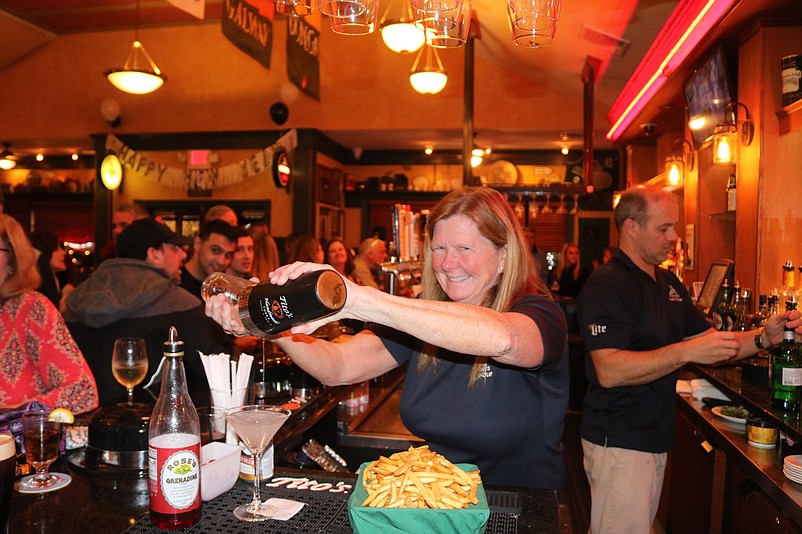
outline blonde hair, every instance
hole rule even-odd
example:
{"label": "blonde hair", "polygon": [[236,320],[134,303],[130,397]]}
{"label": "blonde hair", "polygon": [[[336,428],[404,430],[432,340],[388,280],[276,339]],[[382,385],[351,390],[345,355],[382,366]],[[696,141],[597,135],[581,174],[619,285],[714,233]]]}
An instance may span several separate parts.
{"label": "blonde hair", "polygon": [[7,255],[9,275],[4,280],[0,281],[0,301],[4,301],[19,294],[30,291],[34,291],[39,287],[41,280],[37,267],[37,251],[32,247],[21,226],[13,217],[0,213],[0,238],[5,241],[9,252],[0,252]]}
{"label": "blonde hair", "polygon": [[[436,279],[430,252],[433,233],[437,223],[456,215],[466,216],[474,222],[480,234],[491,242],[498,249],[506,248],[503,268],[496,285],[492,290],[483,306],[501,312],[509,311],[515,302],[528,294],[549,296],[546,281],[542,280],[528,246],[517,218],[504,196],[496,190],[488,188],[467,188],[449,194],[432,209],[427,220],[424,238],[424,259],[421,297],[429,300],[446,301],[450,300]],[[437,347],[426,343],[422,351],[418,366],[419,373],[436,364]],[[488,357],[477,356],[470,374],[469,385],[475,384]]]}
{"label": "blonde hair", "polygon": [[276,243],[269,232],[269,227],[264,223],[254,223],[248,229],[248,234],[253,238],[254,252],[251,275],[257,277],[263,281],[268,280],[269,274],[280,266],[279,251]]}
{"label": "blonde hair", "polygon": [[[577,249],[578,254],[579,252],[579,248],[577,244],[571,243],[565,243],[562,248],[559,263],[555,270],[555,279],[560,280],[566,268],[566,264],[565,259],[568,249],[572,247]],[[572,272],[571,277],[574,280],[578,279],[580,272],[581,261],[577,261],[575,265],[571,268]]]}

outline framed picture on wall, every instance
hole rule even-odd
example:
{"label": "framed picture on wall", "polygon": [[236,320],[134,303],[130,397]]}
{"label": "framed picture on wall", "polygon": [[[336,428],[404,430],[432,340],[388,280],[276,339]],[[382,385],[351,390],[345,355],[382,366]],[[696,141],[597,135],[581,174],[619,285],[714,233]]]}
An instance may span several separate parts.
{"label": "framed picture on wall", "polygon": [[318,202],[335,206],[341,206],[343,199],[343,173],[338,169],[330,168],[320,165],[316,166],[316,188],[315,197]]}
{"label": "framed picture on wall", "polygon": [[339,208],[318,203],[316,209],[316,237],[324,244],[334,237],[342,237],[344,234],[344,210]]}

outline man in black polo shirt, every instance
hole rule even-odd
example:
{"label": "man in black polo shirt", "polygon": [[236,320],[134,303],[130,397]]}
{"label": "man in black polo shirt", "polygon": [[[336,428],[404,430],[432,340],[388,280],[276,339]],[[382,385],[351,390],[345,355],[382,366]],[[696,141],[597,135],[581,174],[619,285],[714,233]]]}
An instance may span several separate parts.
{"label": "man in black polo shirt", "polygon": [[[615,222],[620,235],[620,247],[608,262],[594,271],[578,296],[578,315],[586,350],[586,369],[589,385],[584,401],[581,430],[585,469],[591,488],[591,533],[648,533],[655,518],[661,490],[667,452],[673,442],[674,398],[678,369],[685,363],[711,364],[755,354],[759,344],[765,347],[780,341],[787,314],[774,315],[761,332],[720,332],[713,330],[693,304],[687,290],[677,277],[657,266],[667,258],[677,239],[678,206],[673,197],[660,189],[638,186],[624,192],[615,211]],[[802,324],[796,311],[790,325]]]}

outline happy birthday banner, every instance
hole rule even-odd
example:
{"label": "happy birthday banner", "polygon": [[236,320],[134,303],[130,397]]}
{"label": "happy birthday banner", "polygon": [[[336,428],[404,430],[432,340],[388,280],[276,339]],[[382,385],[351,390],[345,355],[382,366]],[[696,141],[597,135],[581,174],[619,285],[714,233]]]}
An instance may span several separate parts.
{"label": "happy birthday banner", "polygon": [[203,169],[186,169],[167,166],[155,160],[144,156],[126,145],[118,138],[112,134],[107,135],[106,151],[115,153],[123,165],[162,185],[182,189],[210,189],[232,185],[271,169],[276,153],[284,151],[291,152],[296,148],[298,142],[296,129],[292,129],[280,138],[272,145],[236,163],[220,167],[211,167]]}

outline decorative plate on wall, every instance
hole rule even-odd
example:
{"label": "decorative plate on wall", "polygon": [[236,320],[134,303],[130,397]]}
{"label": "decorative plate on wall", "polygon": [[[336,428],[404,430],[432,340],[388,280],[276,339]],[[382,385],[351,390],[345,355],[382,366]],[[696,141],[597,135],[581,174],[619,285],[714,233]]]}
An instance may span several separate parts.
{"label": "decorative plate on wall", "polygon": [[504,160],[500,160],[495,162],[490,166],[488,174],[488,183],[492,184],[507,185],[515,185],[518,181],[519,177],[517,167],[511,162]]}

